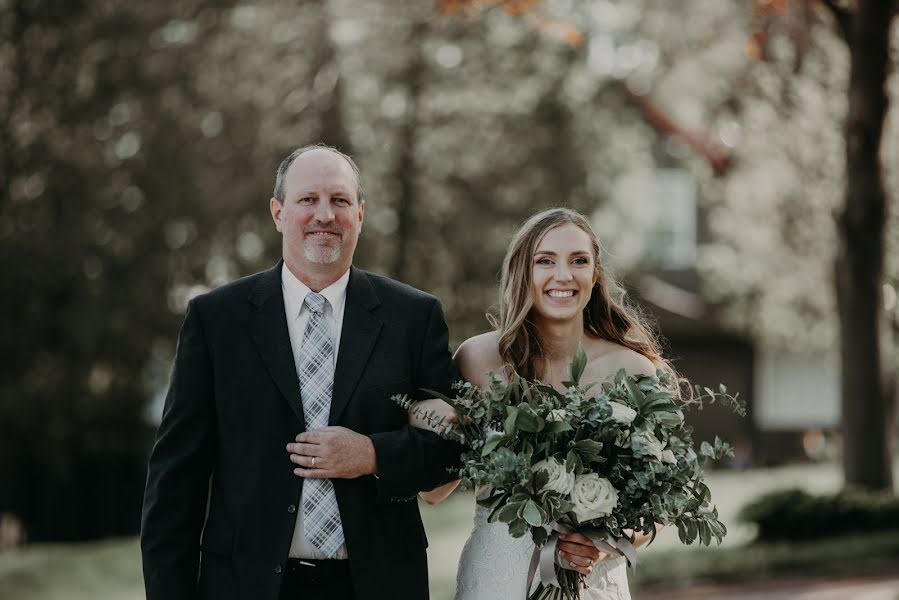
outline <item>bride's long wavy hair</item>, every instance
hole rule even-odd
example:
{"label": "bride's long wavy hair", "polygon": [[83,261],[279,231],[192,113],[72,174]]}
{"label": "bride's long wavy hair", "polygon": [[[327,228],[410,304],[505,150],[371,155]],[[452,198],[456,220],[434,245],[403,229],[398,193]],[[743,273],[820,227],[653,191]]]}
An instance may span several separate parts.
{"label": "bride's long wavy hair", "polygon": [[584,331],[589,335],[617,343],[643,355],[655,364],[657,368],[673,371],[668,361],[663,358],[657,337],[640,312],[628,302],[623,288],[601,266],[599,241],[585,217],[573,210],[562,208],[553,208],[534,215],[516,232],[510,244],[503,263],[500,284],[500,300],[498,318],[491,315],[489,319],[499,333],[499,352],[504,364],[526,379],[535,379],[543,376],[538,371],[538,360],[542,354],[535,324],[531,317],[534,302],[533,279],[533,258],[538,246],[547,232],[561,225],[570,224],[584,230],[591,242],[596,276],[590,299],[583,311]]}

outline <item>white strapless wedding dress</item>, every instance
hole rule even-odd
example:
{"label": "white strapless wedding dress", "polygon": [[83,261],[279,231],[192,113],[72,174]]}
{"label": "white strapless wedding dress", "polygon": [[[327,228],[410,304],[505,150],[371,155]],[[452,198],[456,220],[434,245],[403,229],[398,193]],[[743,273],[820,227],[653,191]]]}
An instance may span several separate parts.
{"label": "white strapless wedding dress", "polygon": [[[464,547],[460,560],[457,575],[455,600],[526,600],[528,571],[535,546],[529,534],[517,539],[511,536],[505,523],[488,523],[489,510],[479,505],[476,509],[473,530]],[[599,562],[587,580],[589,585],[580,595],[580,600],[630,600],[625,558],[621,557]]]}

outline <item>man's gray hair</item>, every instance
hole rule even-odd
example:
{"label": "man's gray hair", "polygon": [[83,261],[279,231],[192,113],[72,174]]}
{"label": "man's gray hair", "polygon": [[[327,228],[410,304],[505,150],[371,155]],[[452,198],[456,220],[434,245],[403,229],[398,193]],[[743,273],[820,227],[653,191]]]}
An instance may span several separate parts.
{"label": "man's gray hair", "polygon": [[361,181],[361,174],[357,165],[351,157],[334,147],[321,143],[317,143],[300,147],[296,149],[281,162],[277,170],[273,195],[279,202],[283,203],[285,199],[284,181],[288,170],[294,161],[301,155],[307,152],[318,149],[326,150],[338,155],[346,160],[353,172],[356,180],[356,186],[357,200],[360,204],[363,199],[363,193]]}

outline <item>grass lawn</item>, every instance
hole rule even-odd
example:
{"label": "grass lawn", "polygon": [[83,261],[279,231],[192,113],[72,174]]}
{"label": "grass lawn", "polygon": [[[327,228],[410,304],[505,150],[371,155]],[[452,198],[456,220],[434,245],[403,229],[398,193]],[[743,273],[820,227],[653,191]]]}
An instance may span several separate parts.
{"label": "grass lawn", "polygon": [[[641,550],[641,562],[635,575],[636,586],[662,581],[678,586],[702,577],[725,580],[821,570],[826,563],[833,574],[860,572],[868,565],[882,569],[892,564],[899,570],[899,534],[873,533],[863,537],[805,544],[778,544],[744,547],[754,536],[752,529],[736,522],[735,516],[744,503],[765,492],[799,485],[813,492],[835,491],[841,486],[842,478],[837,464],[783,467],[775,469],[712,473],[708,480],[722,519],[731,531],[720,548],[681,547],[674,529],[664,530],[652,546]],[[143,597],[139,550],[136,538],[127,538],[77,544],[42,544],[0,554],[0,598],[22,600],[135,600]],[[435,508],[422,503],[421,509],[430,542],[428,557],[433,600],[451,600],[455,587],[454,578],[459,555],[471,529],[474,510],[474,500],[471,494],[458,492]]]}

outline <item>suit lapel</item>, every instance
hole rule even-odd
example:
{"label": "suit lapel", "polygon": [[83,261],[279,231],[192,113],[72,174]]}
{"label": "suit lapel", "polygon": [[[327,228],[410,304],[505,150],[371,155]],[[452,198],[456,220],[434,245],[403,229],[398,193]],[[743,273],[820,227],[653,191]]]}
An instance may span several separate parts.
{"label": "suit lapel", "polygon": [[297,373],[287,325],[281,279],[282,260],[276,266],[263,274],[250,296],[250,301],[256,309],[252,323],[252,336],[265,365],[274,381],[302,425],[301,431],[306,431]]}
{"label": "suit lapel", "polygon": [[349,401],[373,349],[383,324],[373,313],[380,302],[366,274],[352,266],[347,289],[347,293],[338,359],[336,366],[329,423],[336,424]]}

